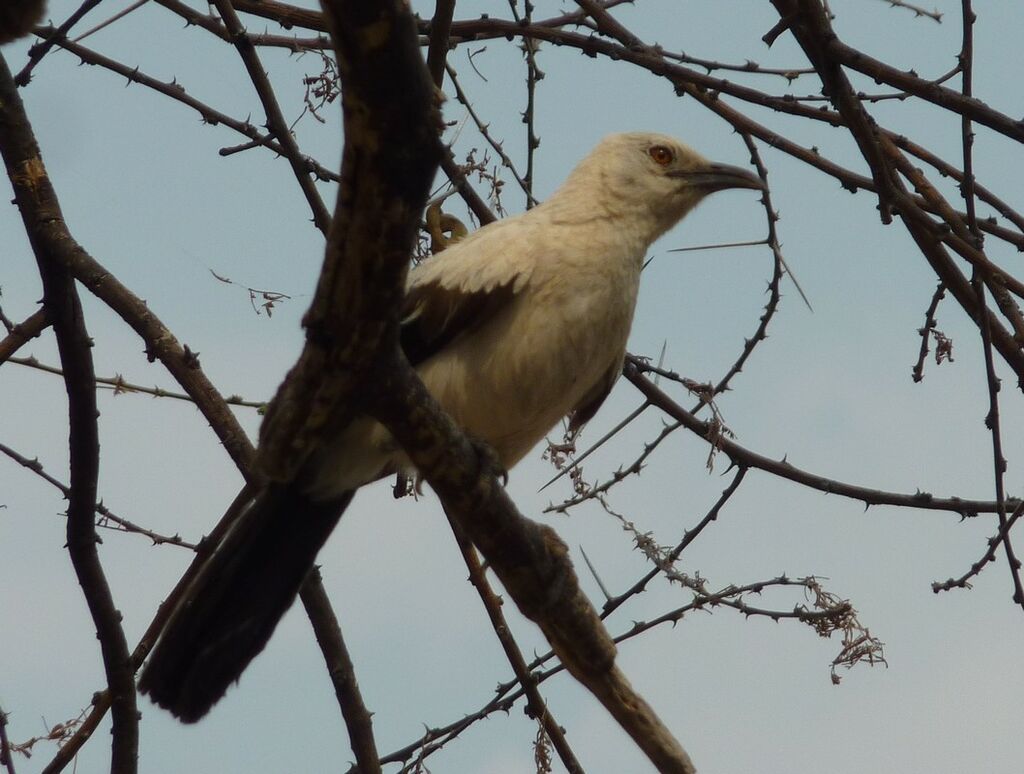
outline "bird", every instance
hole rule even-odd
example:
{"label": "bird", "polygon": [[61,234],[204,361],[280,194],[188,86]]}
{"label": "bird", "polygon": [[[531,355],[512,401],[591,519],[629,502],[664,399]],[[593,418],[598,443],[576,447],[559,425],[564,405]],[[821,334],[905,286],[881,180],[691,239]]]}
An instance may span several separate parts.
{"label": "bird", "polygon": [[[544,202],[523,213],[487,224],[410,270],[400,320],[401,349],[435,399],[470,438],[489,446],[502,469],[510,470],[565,417],[574,432],[595,415],[621,373],[638,294],[641,271],[649,247],[711,193],[728,189],[764,190],[763,179],[744,168],[712,162],[672,136],[631,131],[607,136],[575,167],[561,187]],[[141,674],[140,690],[184,722],[196,722],[210,710],[263,648],[295,598],[319,551],[360,486],[413,467],[386,429],[369,416],[359,416],[312,454],[295,481],[267,483],[183,593]]]}

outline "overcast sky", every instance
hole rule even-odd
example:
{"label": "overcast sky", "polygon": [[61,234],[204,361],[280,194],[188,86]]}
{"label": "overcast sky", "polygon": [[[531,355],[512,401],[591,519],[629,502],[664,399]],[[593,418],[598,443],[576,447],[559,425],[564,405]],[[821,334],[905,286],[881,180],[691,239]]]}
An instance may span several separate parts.
{"label": "overcast sky", "polygon": [[[1024,675],[1019,654],[1024,625],[1001,554],[969,591],[933,595],[930,583],[961,574],[982,555],[995,526],[990,516],[963,524],[955,515],[871,507],[753,473],[713,526],[685,553],[680,568],[717,588],[788,575],[824,575],[826,589],[853,602],[866,626],[884,642],[888,668],[859,666],[832,686],[828,667],[840,646],[795,623],[743,618],[730,610],[696,614],[621,647],[621,665],[707,774],[900,772],[1020,774],[1024,753],[1018,715]],[[191,350],[222,393],[268,399],[301,348],[300,318],[310,299],[324,247],[287,163],[260,149],[221,158],[217,150],[243,141],[226,128],[205,126],[181,105],[59,51],[46,58],[23,95],[69,226],[83,246],[144,300]],[[789,283],[769,336],[719,404],[738,441],[756,451],[847,482],[901,492],[991,499],[994,493],[980,343],[964,315],[947,300],[938,325],[955,340],[954,363],[928,366],[923,384],[909,378],[935,279],[898,220],[883,228],[870,193],[851,195],[833,181],[763,146],[786,257],[814,306],[810,313]],[[385,753],[482,706],[510,674],[433,494],[395,502],[386,483],[362,491],[320,557],[324,575],[374,720],[379,750]],[[0,457],[0,700],[16,742],[76,716],[105,683],[95,634],[64,548],[62,497],[40,479]],[[184,727],[142,699],[141,768],[145,772],[337,772],[352,758],[320,653],[302,610],[293,610],[238,686],[201,724]],[[766,247],[671,254],[671,248],[761,238],[765,212],[751,191],[716,194],[652,248],[630,346],[694,379],[717,379],[735,358],[761,315],[772,258]],[[155,530],[196,540],[217,521],[241,479],[199,413],[188,403],[101,391],[102,498],[116,513]],[[715,160],[744,165],[749,155],[732,128],[639,69],[542,45],[537,60],[546,76],[537,89],[537,197],[546,198],[600,137],[617,130],[651,130],[674,134]],[[234,50],[151,3],[84,43],[162,80],[176,79],[194,95],[232,116],[262,121],[260,106]],[[759,38],[778,20],[769,2],[644,0],[614,13],[645,41],[709,59],[801,68],[807,60],[786,34],[769,51]],[[729,481],[724,457],[709,474],[705,442],[678,432],[636,477],[612,491],[608,504],[668,546],[699,521]],[[572,494],[565,480],[538,494],[553,472],[538,450],[512,472],[509,489],[524,513],[554,525],[570,546],[585,589],[600,605],[602,594],[582,561],[582,547],[613,594],[628,587],[648,569],[619,523],[594,504],[554,517],[542,509]],[[941,25],[876,0],[832,0],[836,30],[847,42],[926,78],[953,67],[960,43],[959,2],[940,2]],[[0,440],[67,480],[66,401],[60,379],[8,363],[0,371]],[[192,556],[137,536],[104,532],[101,554],[132,645]],[[517,162],[524,158],[522,58],[513,45],[488,40],[470,64],[462,49],[451,60],[478,111]],[[550,707],[589,772],[647,772],[646,761],[586,692],[563,675],[542,686]],[[974,93],[1010,115],[1024,114],[1019,56],[1024,7],[1003,2],[978,8]],[[428,764],[433,772],[531,772],[534,727],[519,707],[478,724]],[[98,374],[172,388],[161,367],[147,362],[141,342],[114,314],[83,292]],[[36,309],[41,287],[17,211],[0,207],[0,301],[8,318],[22,320]],[[908,101],[872,105],[878,119],[959,165],[960,121]],[[1020,148],[979,128],[975,162],[978,178],[1012,205],[1022,200]],[[859,172],[866,167],[845,133],[751,110],[752,115]],[[657,435],[664,419],[650,411],[583,466],[589,481],[603,480]],[[302,113],[302,76],[319,72],[319,57],[261,51],[289,119]],[[1002,406],[1008,493],[1021,495],[1022,402],[1006,378]],[[613,635],[688,601],[688,594],[663,582],[609,619]],[[307,115],[295,128],[302,148],[331,168],[340,160],[340,112],[335,105],[322,125]],[[582,440],[594,441],[642,401],[623,381]],[[109,766],[109,721],[83,750],[76,771],[98,773]],[[457,101],[444,107],[460,152],[484,147]],[[254,314],[245,286],[286,293],[272,316]],[[774,93],[815,94],[818,81],[761,78],[756,84]],[[525,654],[547,650],[540,634],[506,606]],[[509,16],[507,3],[460,3],[455,16]],[[36,772],[53,756],[53,746],[42,742],[17,771]],[[788,610],[806,600],[795,592],[767,595],[759,604]],[[105,0],[81,30],[127,6],[127,0]],[[58,362],[48,334],[21,352]],[[511,179],[505,186],[505,208],[518,213],[524,202]],[[25,62],[26,42],[2,50],[15,71]],[[991,257],[1013,269],[1021,258],[992,243]],[[78,2],[52,1],[52,18],[64,20]],[[254,438],[260,420],[253,410],[237,413]],[[538,2],[538,18],[564,7]]]}

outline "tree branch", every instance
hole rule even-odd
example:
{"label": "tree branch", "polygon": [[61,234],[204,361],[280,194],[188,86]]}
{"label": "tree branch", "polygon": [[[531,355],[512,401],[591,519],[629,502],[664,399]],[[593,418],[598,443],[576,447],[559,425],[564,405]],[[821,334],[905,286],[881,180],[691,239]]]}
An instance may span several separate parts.
{"label": "tree branch", "polygon": [[[962,499],[957,497],[938,498],[927,492],[918,492],[912,495],[882,491],[845,483],[814,474],[796,467],[785,460],[774,460],[747,449],[731,440],[713,432],[711,423],[700,420],[639,372],[636,367],[624,369],[625,378],[633,384],[648,401],[678,421],[690,431],[712,444],[737,465],[763,470],[784,479],[790,480],[828,494],[834,494],[858,500],[868,505],[890,505],[931,510],[942,510],[957,513],[964,517],[972,517],[984,512],[993,513],[999,508],[995,501]],[[1006,501],[1008,506],[1015,507],[1021,501],[1011,498]]]}
{"label": "tree branch", "polygon": [[44,309],[54,328],[68,395],[70,462],[70,483],[68,495],[67,547],[95,626],[112,701],[112,773],[133,774],[137,769],[138,747],[138,716],[134,678],[120,614],[116,607],[98,555],[94,518],[99,467],[99,438],[91,339],[88,334],[74,279],[61,256],[67,237],[57,198],[46,172],[24,108],[5,59],[0,54],[0,149],[38,266],[44,289]]}
{"label": "tree branch", "polygon": [[39,335],[50,323],[45,309],[39,309],[23,322],[14,326],[3,340],[0,340],[0,365],[12,358],[21,346]]}
{"label": "tree branch", "polygon": [[310,168],[297,145],[274,94],[273,88],[254,47],[243,28],[230,0],[213,0],[231,37],[232,42],[238,51],[264,108],[268,127],[282,147],[303,193],[312,211],[314,224],[326,236],[330,223],[330,216],[310,175]]}
{"label": "tree branch", "polygon": [[355,755],[360,774],[380,774],[381,768],[372,726],[372,714],[366,707],[359,689],[354,666],[345,645],[340,627],[322,583],[322,579],[318,568],[314,568],[300,592],[302,603],[311,622],[325,661],[349,735],[351,749]]}

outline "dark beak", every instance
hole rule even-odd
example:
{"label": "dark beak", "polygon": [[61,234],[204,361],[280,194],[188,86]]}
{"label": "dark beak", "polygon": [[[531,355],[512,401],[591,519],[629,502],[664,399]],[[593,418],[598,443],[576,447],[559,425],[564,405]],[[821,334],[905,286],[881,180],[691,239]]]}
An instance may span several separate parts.
{"label": "dark beak", "polygon": [[765,183],[761,178],[744,168],[725,164],[711,163],[704,167],[689,171],[668,172],[669,176],[685,180],[692,186],[698,188],[707,193],[728,189],[737,188],[760,190],[765,190]]}

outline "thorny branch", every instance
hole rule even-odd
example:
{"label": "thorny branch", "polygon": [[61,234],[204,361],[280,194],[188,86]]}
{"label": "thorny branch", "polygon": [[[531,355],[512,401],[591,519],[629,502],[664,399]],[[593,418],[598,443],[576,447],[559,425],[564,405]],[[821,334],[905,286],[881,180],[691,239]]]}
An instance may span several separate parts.
{"label": "thorny branch", "polygon": [[[992,286],[997,272],[985,254],[974,210],[971,146],[973,141],[972,120],[997,129],[1000,122],[995,112],[981,114],[971,93],[973,12],[969,0],[963,0],[964,37],[960,57],[964,86],[960,104],[964,160],[964,183],[961,191],[968,205],[966,222],[953,212],[918,170],[912,169],[889,138],[876,132],[875,123],[854,92],[840,64],[862,70],[865,57],[850,58],[850,50],[838,41],[826,12],[817,1],[797,5],[790,0],[772,0],[783,19],[789,20],[789,27],[821,77],[826,90],[839,112],[843,115],[878,184],[883,222],[891,208],[897,212],[944,284],[971,315],[981,334],[989,396],[989,413],[985,420],[992,436],[997,512],[1014,591],[1013,601],[1024,610],[1024,588],[1020,576],[1021,562],[1016,558],[1006,526],[1006,502],[1003,477],[1006,467],[999,428],[998,389],[992,350],[994,345],[1016,374],[1024,389],[1024,362],[1020,340],[1012,337],[986,307],[986,288]],[[930,200],[959,241],[945,241],[972,264],[973,273],[970,285],[937,243],[934,223],[910,201],[896,171],[913,184],[918,192]],[[952,103],[943,86],[930,91],[932,101],[945,105]],[[1020,317],[1017,306],[1012,303],[1001,310],[1014,322]],[[1024,140],[1024,134],[1007,133],[1019,141]],[[891,70],[880,63],[875,72]],[[1000,272],[1000,288],[1006,279]]]}
{"label": "thorny branch", "polygon": [[[745,449],[727,436],[720,418],[702,422],[695,415],[729,387],[761,340],[779,305],[781,277],[787,272],[776,230],[777,215],[765,193],[768,236],[757,243],[769,246],[774,262],[763,315],[735,362],[717,383],[701,387],[640,358],[631,358],[624,373],[650,406],[656,406],[672,419],[631,465],[624,466],[603,484],[581,490],[558,511],[592,498],[614,513],[605,497],[616,483],[639,472],[666,437],[682,426],[710,443],[713,453],[725,454],[737,469],[730,485],[704,517],[669,550],[623,517],[623,525],[654,566],[639,581],[607,602],[601,616],[608,617],[660,576],[694,593],[694,600],[613,638],[619,644],[694,610],[728,607],[749,616],[796,619],[823,633],[842,632],[843,648],[832,667],[859,661],[883,661],[879,643],[857,620],[852,606],[822,590],[813,577],[792,581],[786,577],[709,592],[703,579],[677,572],[673,562],[718,516],[752,468],[819,490],[875,504],[949,511],[966,516],[997,512],[999,525],[983,556],[961,577],[932,585],[935,591],[966,587],[1005,548],[1018,602],[1024,606],[1019,567],[1010,539],[1024,503],[1006,496],[995,350],[1024,383],[1024,319],[1017,300],[1024,298],[1024,284],[996,262],[983,237],[1024,251],[1024,216],[976,179],[972,155],[975,123],[1016,143],[1024,142],[1023,124],[976,98],[972,91],[974,11],[969,0],[962,0],[963,43],[956,68],[932,79],[897,69],[843,43],[832,29],[827,7],[816,1],[777,0],[781,20],[766,40],[792,32],[812,65],[770,68],[703,59],[645,44],[609,12],[622,1],[579,0],[580,9],[537,21],[527,0],[522,11],[510,0],[510,18],[456,19],[454,0],[437,0],[432,17],[417,24],[433,81],[441,86],[449,53],[472,42],[514,40],[527,59],[526,171],[520,176],[513,156],[490,136],[488,117],[475,114],[449,68],[457,99],[465,104],[479,134],[492,145],[532,204],[536,108],[534,89],[542,76],[534,58],[542,43],[629,64],[670,82],[677,91],[738,129],[762,178],[768,175],[755,140],[836,179],[846,190],[875,193],[883,218],[900,217],[940,281],[925,316],[914,380],[921,381],[930,339],[935,341],[937,362],[951,358],[952,343],[936,326],[937,306],[947,292],[978,327],[985,358],[996,495],[992,501],[885,492],[825,478]],[[162,82],[68,39],[68,32],[97,1],[88,0],[63,24],[36,30],[41,39],[17,79],[23,85],[47,53],[58,47],[197,111],[208,124],[222,124],[247,138],[244,144],[221,153],[262,146],[289,160],[321,231],[330,220],[312,180],[339,182],[340,176],[301,152],[296,135],[286,125],[255,49],[263,46],[322,51],[331,47],[330,37],[247,33],[238,13],[253,14],[292,29],[328,32],[324,14],[271,0],[216,0],[217,15],[200,12],[179,0],[154,0],[180,18],[237,47],[268,117],[267,133],[194,99],[176,81]],[[116,310],[145,339],[150,357],[161,359],[186,393],[139,387],[118,377],[93,379],[114,389],[195,401],[244,473],[253,452],[225,405],[263,405],[220,396],[202,375],[195,353],[180,345],[158,319],[89,256],[81,251],[67,259],[67,271]],[[411,745],[378,759],[383,763],[416,759],[403,770],[412,770],[479,719],[508,708],[526,693],[534,713],[542,700],[535,688],[563,667],[541,668],[553,655],[517,664],[515,641],[502,639],[517,676],[477,713],[426,734]],[[925,101],[961,119],[963,169],[878,123],[865,106],[893,99]],[[870,176],[857,173],[742,112],[740,106],[849,131],[868,163]],[[44,309],[17,325],[10,324],[0,346],[0,359],[51,371],[75,383],[76,375],[14,356],[21,346],[52,324]],[[103,691],[48,771],[59,771],[87,739],[120,693]],[[779,612],[753,606],[745,598],[772,586],[802,585],[810,605]],[[441,166],[481,224],[494,218],[449,149]],[[783,79],[787,86],[813,73],[822,80],[825,95],[774,94],[746,85],[744,77]],[[360,771],[375,771],[376,750],[364,707],[351,724]],[[698,390],[699,402],[688,412],[643,375],[647,371]],[[965,211],[954,209],[912,159],[959,184]],[[97,502],[98,526],[116,525],[158,541],[193,547],[115,516]],[[71,497],[78,497],[74,473],[70,488],[43,471],[39,464],[1,446],[0,450]],[[354,666],[335,644],[324,649],[333,677],[355,681]],[[140,664],[162,625],[159,613],[132,655],[132,665]],[[866,94],[853,87],[848,74],[863,75],[886,87],[883,94]],[[942,14],[899,0],[885,0],[889,5],[940,22]],[[199,552],[214,544],[230,523],[231,510]],[[313,619],[319,634],[330,634],[332,613]],[[556,748],[560,745],[556,726],[544,708],[542,718]],[[323,590],[314,584],[303,592],[311,602]],[[972,266],[969,279],[954,259]],[[982,204],[995,214],[987,218],[976,211]],[[500,612],[482,591],[489,613]],[[946,84],[960,75],[960,90]],[[570,751],[562,761],[574,771]]]}
{"label": "thorny branch", "polygon": [[[987,315],[981,320],[981,334],[989,399],[989,411],[985,422],[991,433],[994,481],[998,507],[997,512],[1000,528],[999,535],[1007,560],[1014,588],[1013,599],[1024,610],[1024,587],[1021,580],[1021,562],[1017,559],[1010,537],[1005,498],[1005,476],[1007,463],[1003,455],[1003,444],[998,394],[1000,389],[993,358],[991,336],[991,322]],[[973,165],[973,146],[974,138],[971,116],[962,114],[962,143],[964,178],[961,191],[966,203],[969,238],[977,248],[983,247],[983,238],[979,230],[976,216]],[[973,29],[976,18],[969,0],[962,0],[963,41],[959,61],[963,73],[962,92],[965,99],[972,99],[973,51]],[[986,290],[981,268],[975,266],[972,283],[981,308],[985,312]],[[1000,305],[1012,322],[1020,322],[1020,312],[1015,303],[998,295],[1000,284],[995,288],[997,303],[1003,299]],[[1017,342],[1024,341],[1024,324],[1017,324]],[[990,274],[988,286],[993,286]]]}
{"label": "thorny branch", "polygon": [[[625,376],[649,401],[696,435],[714,445],[735,464],[763,470],[777,476],[828,494],[834,494],[861,501],[866,505],[892,505],[919,509],[948,511],[966,518],[974,517],[981,513],[995,513],[998,509],[998,501],[966,499],[957,497],[939,498],[924,490],[908,495],[863,487],[816,475],[794,466],[785,459],[774,460],[752,451],[727,438],[723,438],[713,422],[699,420],[692,412],[688,411],[635,368],[626,368]],[[1006,504],[1016,506],[1021,500],[1008,499]]]}
{"label": "thorny branch", "polygon": [[527,712],[539,721],[544,734],[556,751],[563,765],[570,774],[582,774],[583,769],[569,745],[562,728],[555,719],[538,689],[533,675],[513,635],[510,627],[501,609],[502,602],[491,586],[475,549],[456,520],[448,519],[469,571],[470,581],[478,591],[494,630],[527,700]]}
{"label": "thorny branch", "polygon": [[[205,124],[212,126],[223,125],[249,138],[252,146],[263,146],[285,158],[286,154],[284,146],[271,136],[260,131],[248,121],[237,120],[189,95],[186,88],[175,80],[164,82],[145,74],[138,68],[123,64],[79,44],[60,39],[53,28],[45,28],[36,32],[45,39],[56,39],[60,47],[78,56],[84,63],[101,67],[122,76],[132,83],[137,83],[185,105],[198,113]],[[309,157],[302,157],[302,164],[307,174],[313,174],[320,180],[337,182],[339,178],[336,172],[329,170]],[[221,155],[229,155],[223,151]]]}
{"label": "thorny branch", "polygon": [[[96,528],[142,535],[150,539],[154,545],[170,544],[196,551],[197,545],[183,539],[178,535],[168,536],[153,531],[114,513],[100,500],[95,505],[96,518],[95,523]],[[30,471],[62,493],[65,499],[70,499],[71,493],[70,488],[46,472],[41,462],[37,458],[29,459],[5,444],[0,443],[0,452]]]}
{"label": "thorny branch", "polygon": [[113,595],[99,557],[94,520],[100,464],[100,455],[94,370],[89,337],[75,279],[68,266],[67,252],[74,244],[63,223],[61,210],[7,62],[0,54],[0,149],[43,285],[43,307],[56,337],[68,400],[68,443],[70,454],[70,481],[67,491],[67,549],[94,625],[111,700],[112,727],[111,770],[120,774],[133,774],[137,771],[139,724],[134,678],[129,663],[127,642]]}
{"label": "thorny branch", "polygon": [[936,365],[946,361],[952,362],[952,342],[940,331],[936,327],[936,314],[939,304],[945,296],[945,288],[940,282],[933,296],[925,315],[925,324],[917,331],[921,337],[921,342],[918,359],[912,370],[912,377],[915,382],[921,382],[924,377],[924,364],[929,351],[929,342],[933,336],[936,340]]}
{"label": "thorny branch", "polygon": [[[821,589],[820,580],[812,577],[793,579],[781,576],[772,579],[741,585],[730,585],[716,592],[699,591],[687,586],[693,594],[691,601],[647,621],[633,622],[629,629],[613,638],[617,645],[625,644],[662,625],[674,626],[688,614],[695,612],[713,613],[718,608],[731,609],[747,617],[764,618],[777,622],[787,620],[809,625],[820,636],[828,638],[833,633],[842,633],[842,648],[830,665],[832,679],[836,680],[835,667],[851,667],[859,663],[883,663],[882,644],[860,625],[850,604]],[[417,767],[426,757],[437,752],[477,722],[497,712],[508,712],[515,702],[523,697],[524,692],[517,680],[498,685],[494,697],[476,711],[442,726],[429,728],[421,737],[383,756],[380,762],[389,763],[412,761],[402,768],[402,772],[421,771]],[[760,596],[771,588],[799,587],[805,589],[806,598],[812,601],[811,609],[799,604],[788,610],[754,607],[743,600],[750,595]],[[527,667],[538,685],[562,673],[565,667],[557,663],[545,669],[544,665],[556,660],[554,653],[549,652],[535,658]]]}
{"label": "thorny branch", "polygon": [[968,589],[972,587],[970,581],[982,571],[986,565],[995,560],[997,550],[1014,525],[1024,512],[1024,502],[1017,505],[1013,512],[1005,521],[1000,523],[998,532],[987,541],[987,550],[979,560],[973,563],[969,569],[958,578],[950,578],[943,582],[933,582],[932,587],[933,592],[949,591],[955,588]]}
{"label": "thorny branch", "polygon": [[[129,382],[120,375],[112,377],[96,377],[95,381],[97,385],[104,385],[110,388],[114,395],[137,393],[146,394],[160,398],[169,398],[175,400],[195,403],[194,398],[188,395],[159,387],[149,387]],[[8,357],[10,362],[47,373],[63,376],[63,371],[59,368],[41,363],[34,357]],[[225,404],[262,410],[266,406],[266,401],[256,401],[248,400],[236,395],[224,397]]]}

